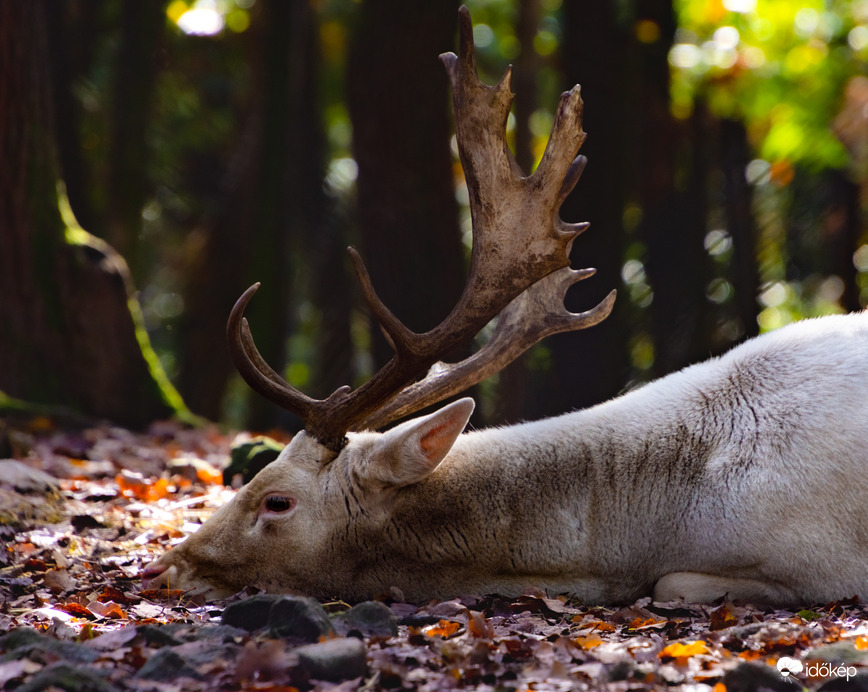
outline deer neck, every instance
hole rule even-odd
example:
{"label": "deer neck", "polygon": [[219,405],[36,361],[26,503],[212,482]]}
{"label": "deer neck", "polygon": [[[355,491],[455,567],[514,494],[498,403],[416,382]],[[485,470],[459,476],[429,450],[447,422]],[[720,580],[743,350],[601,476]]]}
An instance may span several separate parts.
{"label": "deer neck", "polygon": [[[587,600],[630,599],[634,592],[618,592],[618,574],[637,591],[650,585],[632,583],[629,577],[645,562],[653,563],[676,530],[681,516],[689,508],[709,453],[707,440],[693,444],[687,419],[669,397],[666,407],[654,406],[655,392],[637,392],[594,408],[537,422],[461,435],[449,456],[428,480],[401,490],[389,526],[404,554],[400,559],[417,561],[429,556],[440,580],[451,569],[476,569],[481,573],[512,575],[507,581],[483,587],[517,591],[529,584],[549,583],[548,575],[573,575],[559,583],[564,591],[579,592]],[[643,565],[652,580],[656,569]]]}

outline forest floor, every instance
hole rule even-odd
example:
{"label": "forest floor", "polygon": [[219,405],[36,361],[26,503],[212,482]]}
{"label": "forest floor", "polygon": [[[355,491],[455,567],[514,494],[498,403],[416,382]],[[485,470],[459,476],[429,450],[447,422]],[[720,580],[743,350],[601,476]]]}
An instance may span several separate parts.
{"label": "forest floor", "polygon": [[[565,597],[531,590],[516,600],[481,594],[419,605],[387,600],[354,606],[244,592],[223,602],[205,603],[170,590],[142,591],[137,574],[142,566],[185,537],[234,492],[221,485],[221,470],[237,437],[210,428],[190,430],[170,423],[156,425],[145,435],[107,426],[74,431],[58,429],[47,418],[14,425],[0,421],[0,454],[18,461],[0,461],[0,690],[136,691],[213,690],[478,690],[669,689],[700,690],[868,690],[868,608],[857,601],[825,604],[796,611],[763,609],[726,601],[706,606],[643,601],[621,608],[588,607]],[[278,612],[295,614],[290,624]]]}

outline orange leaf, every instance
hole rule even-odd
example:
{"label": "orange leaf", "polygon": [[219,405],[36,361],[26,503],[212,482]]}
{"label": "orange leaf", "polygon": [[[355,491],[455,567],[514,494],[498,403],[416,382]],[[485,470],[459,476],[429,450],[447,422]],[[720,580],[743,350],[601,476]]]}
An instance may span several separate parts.
{"label": "orange leaf", "polygon": [[196,469],[196,476],[199,481],[206,484],[222,484],[223,478],[223,473],[212,467],[208,468],[203,466]]}
{"label": "orange leaf", "polygon": [[432,625],[424,628],[423,632],[430,637],[441,636],[439,637],[447,638],[455,634],[461,626],[461,624],[457,622],[445,620],[441,620],[436,625]]}
{"label": "orange leaf", "polygon": [[710,630],[721,630],[738,624],[738,619],[725,603],[718,608],[709,613]]}
{"label": "orange leaf", "polygon": [[602,644],[603,642],[602,638],[596,634],[592,634],[587,636],[580,636],[571,640],[576,646],[584,650],[591,649]]}
{"label": "orange leaf", "polygon": [[56,605],[56,608],[69,614],[78,617],[82,617],[93,620],[96,615],[87,608],[76,602],[67,602],[69,603]]}
{"label": "orange leaf", "polygon": [[864,650],[868,649],[868,636],[859,636],[855,641],[854,645],[857,650]]}
{"label": "orange leaf", "polygon": [[657,620],[653,618],[646,618],[636,617],[627,626],[628,629],[638,629],[664,625],[668,622],[665,620]]}
{"label": "orange leaf", "polygon": [[659,658],[667,658],[684,659],[696,655],[708,654],[710,653],[704,641],[698,640],[698,641],[687,643],[676,642],[664,648],[658,655]]}
{"label": "orange leaf", "polygon": [[764,654],[762,652],[754,650],[746,650],[739,653],[737,657],[750,661],[755,660],[763,658]]}

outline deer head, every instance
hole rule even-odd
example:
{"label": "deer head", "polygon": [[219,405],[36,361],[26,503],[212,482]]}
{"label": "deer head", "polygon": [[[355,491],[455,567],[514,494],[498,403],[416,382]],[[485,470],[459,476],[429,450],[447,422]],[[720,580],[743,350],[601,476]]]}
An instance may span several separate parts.
{"label": "deer head", "polygon": [[[344,386],[321,401],[304,395],[279,376],[257,352],[244,311],[259,285],[249,288],[232,309],[227,329],[230,352],[238,370],[253,390],[304,419],[305,428],[280,455],[186,541],[144,569],[145,581],[216,594],[232,592],[250,584],[317,595],[368,596],[398,585],[410,594],[445,593],[452,586],[465,590],[487,582],[458,558],[447,577],[431,583],[430,567],[408,548],[396,518],[401,512],[430,511],[435,518],[456,509],[443,496],[444,480],[461,455],[449,454],[473,411],[473,400],[462,399],[428,416],[405,422],[384,433],[370,432],[453,395],[496,372],[547,335],[596,325],[612,311],[614,291],[587,313],[570,313],[563,306],[565,290],[594,271],[569,269],[571,243],[589,225],[564,223],[558,216],[559,208],[578,180],[587,160],[577,153],[586,135],[582,132],[582,102],[578,85],[561,96],[547,148],[535,173],[525,176],[506,145],[506,123],[512,99],[509,68],[496,86],[484,86],[477,77],[470,12],[460,8],[460,52],[441,55],[450,79],[457,139],[468,188],[473,227],[473,243],[468,279],[459,301],[443,322],[424,334],[411,331],[379,300],[358,252],[349,249],[367,306],[394,345],[394,357],[356,391]],[[469,341],[495,317],[498,323],[492,337],[479,351],[460,363],[440,363],[440,356]],[[436,553],[445,555],[450,550],[430,547]]]}

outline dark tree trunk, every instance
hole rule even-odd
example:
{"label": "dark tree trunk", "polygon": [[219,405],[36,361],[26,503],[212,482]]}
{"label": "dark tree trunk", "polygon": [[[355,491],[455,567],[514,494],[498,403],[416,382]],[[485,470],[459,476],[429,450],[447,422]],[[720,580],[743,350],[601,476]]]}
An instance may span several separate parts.
{"label": "dark tree trunk", "polygon": [[787,214],[787,280],[799,282],[809,282],[807,288],[817,288],[818,282],[830,276],[838,276],[843,283],[843,291],[837,300],[847,310],[861,310],[856,268],[853,263],[853,254],[858,247],[862,233],[861,212],[858,185],[851,180],[845,171],[831,169],[818,173],[797,169],[791,185],[791,202]]}
{"label": "dark tree trunk", "polygon": [[94,204],[94,177],[83,155],[81,139],[82,120],[80,106],[74,98],[74,88],[78,80],[91,71],[104,3],[96,0],[70,0],[52,6],[52,11],[46,13],[51,59],[52,91],[60,168],[72,210],[81,225],[93,232],[99,232],[102,221]]}
{"label": "dark tree trunk", "polygon": [[638,95],[642,113],[639,147],[640,190],[643,212],[642,232],[647,246],[647,273],[654,295],[652,307],[652,335],[654,346],[654,371],[661,375],[707,356],[706,328],[707,302],[705,295],[707,276],[704,244],[706,204],[705,186],[706,172],[702,113],[699,109],[688,122],[676,122],[670,112],[668,54],[675,31],[675,20],[671,0],[642,0],[638,5],[638,21],[656,25],[658,34],[638,43],[637,60]]}
{"label": "dark tree trunk", "polygon": [[[657,375],[662,375],[708,357],[708,303],[705,290],[708,279],[707,257],[704,247],[706,204],[705,183],[708,174],[705,155],[704,114],[698,111],[688,121],[676,128],[672,122],[659,121],[648,126],[648,131],[655,132],[646,165],[643,169],[646,190],[643,221],[643,230],[648,250],[647,273],[654,295],[652,310],[652,334],[654,346],[654,370]],[[671,149],[670,156],[681,151],[681,161],[670,159],[667,166],[654,158],[665,156],[663,148]]]}
{"label": "dark tree trunk", "polygon": [[[315,395],[350,381],[352,355],[349,332],[349,294],[345,268],[340,264],[345,252],[337,227],[325,215],[326,200],[322,189],[324,150],[316,90],[319,56],[318,31],[313,10],[307,0],[267,0],[257,6],[251,33],[254,44],[254,99],[235,152],[222,179],[216,214],[203,222],[204,246],[186,293],[187,309],[182,327],[183,359],[181,385],[193,409],[210,418],[219,418],[226,385],[233,370],[225,348],[225,325],[231,305],[249,283],[260,280],[262,287],[250,306],[248,315],[259,351],[279,373],[284,368],[289,318],[300,301],[293,302],[293,292],[307,292],[319,317],[312,337],[316,345],[309,390]],[[298,428],[298,421],[290,422],[285,413],[255,395],[250,400],[250,424],[262,429],[280,424]]]}
{"label": "dark tree trunk", "polygon": [[[568,1],[564,6],[564,32],[562,53],[565,88],[580,82],[585,105],[583,129],[589,134],[581,152],[589,157],[589,164],[576,189],[562,207],[561,216],[567,221],[591,221],[592,227],[574,242],[573,267],[596,267],[597,273],[594,278],[582,282],[569,293],[566,304],[573,311],[588,309],[601,300],[611,289],[619,286],[624,242],[622,216],[627,182],[622,162],[627,159],[632,120],[627,93],[630,78],[625,55],[631,43],[630,32],[617,21],[615,3],[603,2],[581,3]],[[599,325],[580,332],[555,336],[547,340],[553,356],[553,363],[547,375],[536,378],[546,385],[537,396],[541,413],[553,414],[597,403],[617,393],[627,380],[629,373],[627,334],[623,319],[624,298],[622,293],[611,316]]]}
{"label": "dark tree trunk", "polygon": [[166,23],[164,0],[146,2],[126,2],[121,4],[120,44],[116,60],[113,84],[109,157],[106,183],[107,199],[105,238],[128,260],[135,277],[143,279],[142,247],[139,239],[142,222],[142,212],[149,189],[147,170],[150,147],[148,135],[152,100],[159,72],[162,37]]}
{"label": "dark tree trunk", "polygon": [[[0,248],[0,388],[8,395],[38,403],[67,406],[90,416],[101,417],[137,427],[173,412],[165,399],[172,393],[157,386],[137,337],[147,342],[140,324],[137,330],[127,303],[134,305],[133,292],[126,264],[111,248],[74,227],[71,217],[61,218],[60,207],[65,201],[57,187],[59,178],[50,94],[49,59],[45,11],[52,11],[42,2],[17,2],[6,0],[0,3]],[[152,369],[160,370],[148,348]]]}
{"label": "dark tree trunk", "polygon": [[752,208],[752,192],[745,175],[746,168],[751,158],[751,154],[744,123],[726,119],[720,122],[721,159],[725,188],[725,212],[727,227],[732,238],[734,254],[733,259],[733,280],[736,313],[745,337],[755,336],[759,332],[757,298],[759,290],[759,276],[756,254],[756,230]]}
{"label": "dark tree trunk", "polygon": [[[358,168],[358,214],[363,255],[375,286],[384,303],[413,330],[426,331],[441,321],[457,301],[463,284],[463,259],[449,147],[450,129],[446,72],[435,56],[454,47],[458,2],[409,3],[402,0],[364,0],[359,9],[348,64],[347,97],[353,128],[353,145]],[[393,353],[376,326],[372,336],[375,365],[383,365]]]}
{"label": "dark tree trunk", "polygon": [[[200,228],[195,231],[195,243],[200,246],[187,273],[187,282],[183,289],[185,309],[179,325],[180,364],[178,384],[191,410],[211,420],[222,419],[224,397],[230,376],[234,372],[226,346],[226,321],[233,304],[247,285],[247,268],[250,257],[250,216],[255,197],[256,181],[250,170],[261,141],[259,117],[251,117],[240,127],[235,151],[220,182],[219,195],[213,214],[202,220]],[[266,285],[262,292],[271,292],[276,287]],[[257,334],[264,325],[255,324]]]}
{"label": "dark tree trunk", "polygon": [[834,170],[830,171],[832,190],[832,197],[826,219],[825,235],[831,236],[834,256],[833,263],[833,273],[842,279],[844,289],[840,301],[843,308],[848,311],[859,311],[863,307],[860,300],[860,290],[857,279],[858,273],[852,258],[860,243],[862,232],[862,215],[859,186],[844,171]]}

